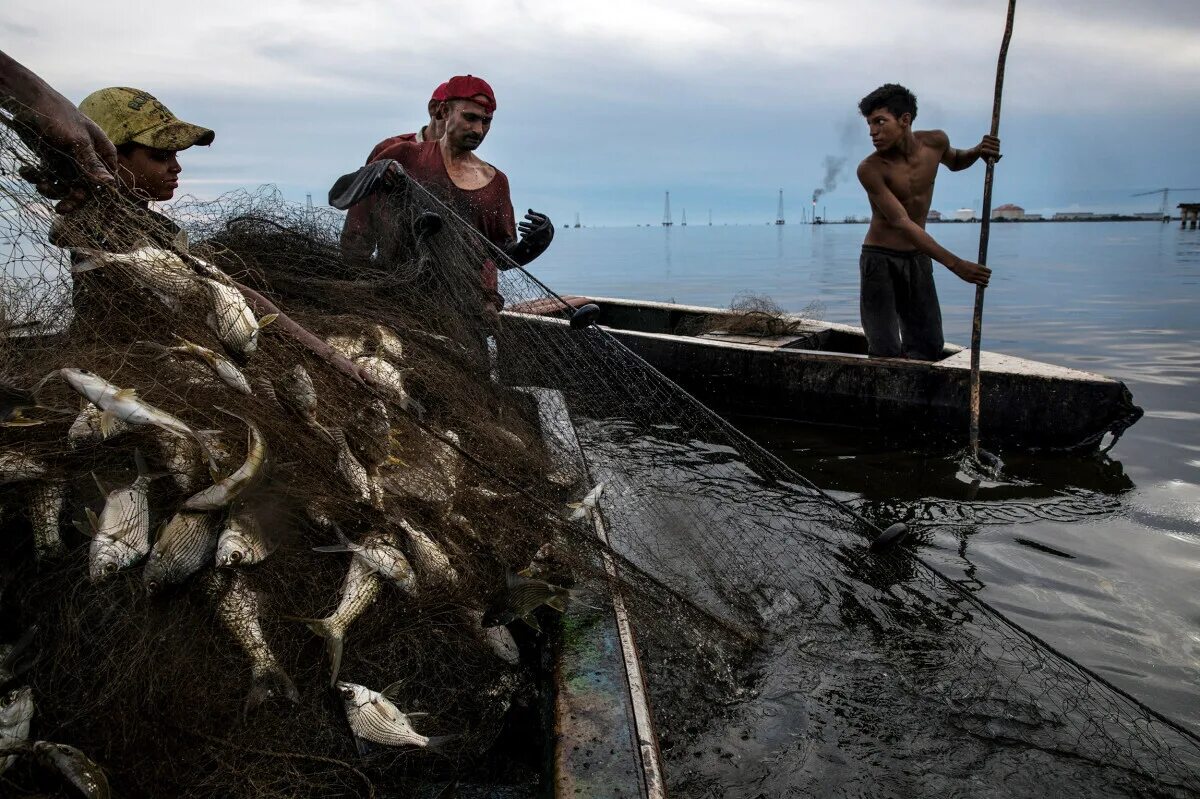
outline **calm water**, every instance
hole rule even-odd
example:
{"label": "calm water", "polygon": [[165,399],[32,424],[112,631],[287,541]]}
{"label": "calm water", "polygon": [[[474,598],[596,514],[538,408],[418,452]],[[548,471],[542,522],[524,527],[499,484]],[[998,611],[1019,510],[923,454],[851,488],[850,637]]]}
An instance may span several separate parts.
{"label": "calm water", "polygon": [[[985,310],[984,348],[1107,374],[1125,381],[1146,413],[1107,457],[1007,456],[1006,480],[974,487],[959,471],[952,454],[853,430],[740,423],[758,440],[822,487],[838,491],[883,517],[912,518],[925,527],[919,543],[924,557],[958,577],[1013,618],[1160,710],[1200,731],[1194,676],[1200,657],[1200,412],[1200,233],[1154,223],[1001,224],[993,227],[989,261],[995,270]],[[559,230],[551,250],[533,266],[536,274],[559,291],[724,306],[742,292],[767,295],[790,311],[817,304],[824,319],[857,324],[858,250],[866,227],[857,225],[763,227],[711,227]],[[948,342],[968,344],[973,289],[935,265]],[[969,258],[977,249],[978,225],[946,224],[931,229],[942,244]]]}

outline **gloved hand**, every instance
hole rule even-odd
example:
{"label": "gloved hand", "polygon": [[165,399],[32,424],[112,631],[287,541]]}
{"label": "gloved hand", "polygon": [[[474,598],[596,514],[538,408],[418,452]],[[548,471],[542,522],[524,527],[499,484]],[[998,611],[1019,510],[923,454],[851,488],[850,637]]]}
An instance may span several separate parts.
{"label": "gloved hand", "polygon": [[329,190],[328,204],[340,210],[346,210],[374,192],[382,188],[392,188],[400,184],[406,177],[404,170],[395,160],[383,159],[369,164],[352,173],[340,177]]}
{"label": "gloved hand", "polygon": [[518,226],[521,236],[520,241],[512,244],[506,249],[506,253],[520,266],[526,265],[542,254],[552,241],[554,234],[554,225],[547,216],[529,209],[524,220]]}

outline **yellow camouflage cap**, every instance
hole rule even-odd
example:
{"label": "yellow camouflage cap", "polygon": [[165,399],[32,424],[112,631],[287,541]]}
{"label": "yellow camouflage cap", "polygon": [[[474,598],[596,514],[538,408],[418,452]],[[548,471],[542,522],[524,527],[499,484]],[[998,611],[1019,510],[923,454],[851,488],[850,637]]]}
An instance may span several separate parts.
{"label": "yellow camouflage cap", "polygon": [[216,136],[212,130],[181,121],[159,101],[147,92],[129,87],[108,87],[92,93],[80,103],[79,109],[99,126],[115,145],[132,142],[159,149],[177,151],[196,145],[210,145]]}

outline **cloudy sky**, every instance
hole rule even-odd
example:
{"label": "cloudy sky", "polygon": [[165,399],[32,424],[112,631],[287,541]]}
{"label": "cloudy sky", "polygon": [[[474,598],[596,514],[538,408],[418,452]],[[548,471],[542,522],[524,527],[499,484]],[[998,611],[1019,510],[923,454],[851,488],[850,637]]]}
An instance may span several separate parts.
{"label": "cloudy sky", "polygon": [[[831,217],[867,212],[852,169],[871,147],[855,105],[860,97],[883,82],[904,82],[920,97],[919,126],[942,127],[961,146],[974,145],[989,124],[996,58],[1006,10],[1005,0],[602,0],[476,0],[461,4],[379,0],[208,0],[204,3],[5,0],[0,9],[2,49],[37,71],[74,101],[105,85],[129,85],[149,90],[183,118],[216,129],[216,143],[184,154],[183,189],[202,196],[272,182],[291,199],[322,201],[333,178],[358,166],[377,140],[420,127],[431,88],[453,74],[474,73],[492,82],[499,104],[492,132],[478,153],[510,175],[515,206],[543,209],[561,223],[580,213],[586,225],[660,222],[664,190],[695,221],[760,222],[772,218],[781,187],[793,219],[824,177],[826,156],[846,157],[848,167],[824,202]],[[1159,200],[1128,195],[1163,186],[1200,188],[1200,5],[1193,0],[1020,0],[1008,65],[1001,132],[1006,156],[997,169],[996,203],[1015,202],[1030,210],[1154,210]],[[982,168],[939,178],[934,208],[979,207]]]}

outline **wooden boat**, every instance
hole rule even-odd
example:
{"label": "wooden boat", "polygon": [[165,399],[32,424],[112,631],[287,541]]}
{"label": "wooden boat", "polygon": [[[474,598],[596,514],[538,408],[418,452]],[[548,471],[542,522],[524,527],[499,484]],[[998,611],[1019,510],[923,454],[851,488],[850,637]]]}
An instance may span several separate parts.
{"label": "wooden boat", "polygon": [[[722,413],[908,432],[966,442],[970,351],[948,344],[940,360],[930,362],[893,358],[868,358],[865,336],[861,328],[791,315],[775,322],[787,327],[784,335],[733,334],[720,328],[732,315],[724,309],[614,298],[573,296],[564,298],[574,307],[593,302],[601,306],[596,324],[699,400]],[[985,351],[981,353],[981,441],[991,449],[1086,451],[1111,443],[1143,414],[1124,383],[1099,374]],[[588,335],[569,326],[557,301],[547,299],[521,304],[504,311],[502,329],[508,333],[537,332],[544,336]]]}

